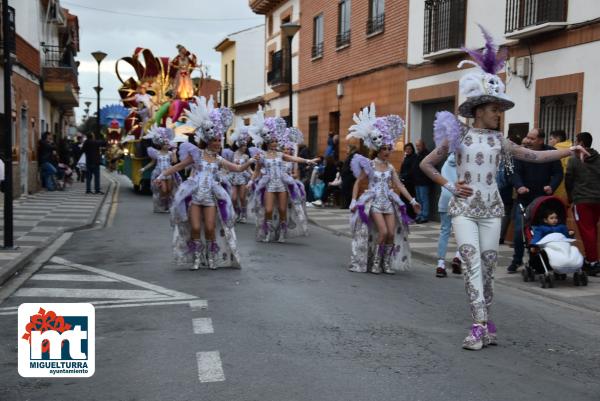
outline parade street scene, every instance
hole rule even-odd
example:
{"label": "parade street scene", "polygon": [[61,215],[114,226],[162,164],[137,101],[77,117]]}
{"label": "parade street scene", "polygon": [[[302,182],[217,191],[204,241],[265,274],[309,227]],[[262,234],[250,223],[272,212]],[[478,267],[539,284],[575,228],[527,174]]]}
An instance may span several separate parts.
{"label": "parade street scene", "polygon": [[0,0],[0,69],[2,73],[0,111],[0,401],[509,401],[600,401],[600,122],[600,2],[593,0],[189,0]]}

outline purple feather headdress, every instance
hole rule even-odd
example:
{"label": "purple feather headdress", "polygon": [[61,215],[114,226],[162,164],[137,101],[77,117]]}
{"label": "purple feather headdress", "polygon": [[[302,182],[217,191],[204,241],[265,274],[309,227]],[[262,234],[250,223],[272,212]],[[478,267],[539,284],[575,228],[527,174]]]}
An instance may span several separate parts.
{"label": "purple feather headdress", "polygon": [[471,49],[464,47],[460,48],[472,57],[473,61],[467,60],[462,61],[458,66],[460,68],[465,64],[472,64],[481,68],[485,73],[496,75],[504,66],[506,61],[507,55],[506,49],[499,50],[498,46],[491,35],[482,25],[478,24],[479,27],[485,39],[485,45],[482,51]]}

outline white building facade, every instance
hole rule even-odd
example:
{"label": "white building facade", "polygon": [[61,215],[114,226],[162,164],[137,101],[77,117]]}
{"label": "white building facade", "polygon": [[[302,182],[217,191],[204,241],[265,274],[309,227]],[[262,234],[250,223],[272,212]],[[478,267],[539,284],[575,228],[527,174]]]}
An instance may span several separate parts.
{"label": "white building facade", "polygon": [[[289,119],[289,58],[290,52],[287,38],[279,27],[285,23],[298,23],[300,16],[300,0],[281,1],[277,0],[249,0],[249,6],[255,13],[265,15],[265,35],[263,40],[264,52],[264,74],[265,78],[264,91],[264,102],[267,116],[277,116]],[[296,92],[298,88],[299,76],[299,41],[302,34],[302,28],[293,38],[291,50],[292,69],[291,67],[292,82],[293,120],[292,125],[297,126],[298,96]]]}
{"label": "white building facade", "polygon": [[458,81],[464,72],[457,69],[457,63],[469,57],[459,49],[464,46],[471,48],[482,48],[484,40],[477,24],[483,25],[508,52],[509,58],[502,75],[506,83],[506,91],[517,106],[506,112],[503,119],[503,129],[512,140],[519,141],[532,128],[541,126],[547,133],[560,129],[565,130],[571,140],[578,132],[587,131],[593,135],[595,145],[600,143],[600,133],[594,115],[600,105],[600,75],[595,71],[600,60],[600,2],[589,0],[513,0],[491,1],[459,0],[414,0],[410,2],[408,51],[409,77],[407,84],[407,98],[408,140],[413,141],[422,138],[429,146],[433,146],[432,125],[435,113],[440,110],[455,110],[464,99],[458,91]]}

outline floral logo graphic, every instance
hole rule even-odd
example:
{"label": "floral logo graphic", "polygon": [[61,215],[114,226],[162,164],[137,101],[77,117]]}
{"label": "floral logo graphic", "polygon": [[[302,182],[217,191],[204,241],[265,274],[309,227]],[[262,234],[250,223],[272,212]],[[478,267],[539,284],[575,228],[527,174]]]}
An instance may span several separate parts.
{"label": "floral logo graphic", "polygon": [[[63,316],[57,316],[55,312],[51,311],[46,312],[43,308],[40,308],[37,314],[30,317],[30,322],[26,325],[25,334],[21,337],[26,340],[31,344],[31,331],[37,331],[44,332],[49,330],[53,330],[62,333],[71,329],[71,325],[65,322]],[[42,352],[46,352],[49,350],[50,344],[48,340],[44,340],[42,343]]]}

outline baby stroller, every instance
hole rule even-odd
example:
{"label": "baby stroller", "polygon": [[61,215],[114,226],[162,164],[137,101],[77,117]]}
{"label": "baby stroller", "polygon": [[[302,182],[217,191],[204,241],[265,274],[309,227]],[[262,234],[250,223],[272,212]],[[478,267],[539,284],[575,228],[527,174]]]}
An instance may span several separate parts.
{"label": "baby stroller", "polygon": [[[550,209],[556,212],[558,216],[559,224],[566,224],[567,216],[567,209],[562,200],[554,196],[542,196],[533,200],[529,206],[525,209],[519,204],[523,217],[523,238],[528,254],[528,260],[522,272],[524,282],[535,281],[537,275],[542,288],[554,288],[554,280],[566,280],[568,274],[573,273],[574,286],[587,286],[588,282],[588,277],[582,270],[583,258],[574,258],[582,260],[575,262],[571,265],[566,266],[554,256],[549,258],[547,251],[543,249],[544,245],[535,245],[531,243],[534,235],[533,226],[542,225],[543,221],[544,211]],[[563,245],[568,248],[572,246]],[[553,256],[557,253],[551,253]],[[555,262],[553,267],[553,258]]]}

